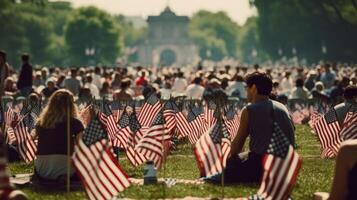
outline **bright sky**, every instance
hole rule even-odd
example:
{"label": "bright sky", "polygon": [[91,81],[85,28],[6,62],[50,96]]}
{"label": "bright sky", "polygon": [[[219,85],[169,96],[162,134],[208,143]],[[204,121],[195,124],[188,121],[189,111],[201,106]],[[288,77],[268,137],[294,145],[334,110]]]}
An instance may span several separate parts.
{"label": "bright sky", "polygon": [[128,16],[141,16],[145,18],[149,15],[157,15],[168,5],[178,15],[186,15],[190,16],[199,10],[203,9],[208,10],[214,12],[220,11],[224,11],[235,21],[239,24],[243,25],[247,18],[253,15],[256,15],[256,10],[249,5],[249,0],[68,0],[75,8],[83,6],[94,5],[99,8],[103,9],[112,14],[122,14]]}

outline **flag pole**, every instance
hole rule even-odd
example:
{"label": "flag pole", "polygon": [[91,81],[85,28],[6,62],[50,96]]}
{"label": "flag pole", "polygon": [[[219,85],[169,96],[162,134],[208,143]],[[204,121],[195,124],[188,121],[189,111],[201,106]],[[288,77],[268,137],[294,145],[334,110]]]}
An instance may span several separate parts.
{"label": "flag pole", "polygon": [[[163,162],[163,177],[164,181],[163,188],[163,196],[165,200],[166,198],[165,199],[166,195],[166,187],[165,183],[166,171],[166,162],[165,149],[164,134],[166,133],[163,133],[162,136],[162,146],[163,146],[162,150],[163,160],[162,158]],[[164,130],[166,130],[166,119],[164,125]],[[163,105],[162,105],[161,110],[162,113],[163,111]],[[163,102],[160,100],[162,104]]]}
{"label": "flag pole", "polygon": [[[222,168],[221,182],[222,194],[222,199],[224,199],[224,186],[225,188],[224,179],[225,178],[224,175],[223,158],[223,151],[222,154],[220,158],[220,160]],[[223,130],[222,112],[221,105],[222,107],[222,103],[219,99],[218,104],[216,109],[218,109],[219,115],[218,123],[221,123],[222,127]],[[223,131],[222,129],[221,131]]]}
{"label": "flag pole", "polygon": [[70,102],[68,99],[67,104],[67,185],[67,193],[71,192],[70,191],[70,164],[71,166],[70,147],[71,143],[70,142]]}

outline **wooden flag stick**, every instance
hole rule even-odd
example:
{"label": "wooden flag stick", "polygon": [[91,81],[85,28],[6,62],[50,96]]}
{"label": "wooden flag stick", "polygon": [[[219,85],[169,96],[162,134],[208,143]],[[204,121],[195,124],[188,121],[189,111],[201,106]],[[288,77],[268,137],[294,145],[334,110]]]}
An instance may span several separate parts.
{"label": "wooden flag stick", "polygon": [[[222,168],[221,179],[221,184],[222,192],[221,190],[222,198],[223,200],[224,198],[224,191],[225,193],[224,188],[225,187],[224,180],[224,175],[223,158],[223,151],[220,159]],[[222,101],[218,101],[216,109],[218,109],[219,115],[217,121],[217,123],[221,123],[222,127],[223,130],[223,124],[222,113],[222,109],[223,103]],[[221,131],[223,131],[222,129]]]}
{"label": "wooden flag stick", "polygon": [[[165,183],[166,184],[165,180],[166,174],[166,162],[165,149],[164,134],[162,134],[162,143],[163,147],[162,150],[163,160],[162,158],[163,164],[163,177],[164,181],[163,188],[163,198],[166,199],[166,187]],[[165,125],[166,121],[165,120],[164,126],[164,130],[166,129]],[[164,104],[163,106],[162,104],[161,111],[163,111],[163,108]]]}
{"label": "wooden flag stick", "polygon": [[70,101],[68,101],[67,104],[67,185],[66,183],[67,189],[67,193],[71,192],[70,191],[70,176],[71,160],[70,145],[71,147],[70,137],[71,139],[70,128]]}

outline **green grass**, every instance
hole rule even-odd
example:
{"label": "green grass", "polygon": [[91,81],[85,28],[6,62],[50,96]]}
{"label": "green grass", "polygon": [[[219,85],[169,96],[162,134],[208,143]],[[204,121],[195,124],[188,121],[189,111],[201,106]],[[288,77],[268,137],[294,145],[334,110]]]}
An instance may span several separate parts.
{"label": "green grass", "polygon": [[[296,139],[298,146],[297,151],[303,159],[303,162],[297,182],[292,194],[293,199],[311,199],[314,192],[319,191],[329,192],[332,181],[335,161],[331,159],[329,160],[319,158],[320,146],[316,137],[311,133],[311,129],[306,125],[297,126],[296,133]],[[177,184],[173,187],[169,188],[161,184],[156,185],[144,186],[133,185],[120,194],[121,197],[140,199],[175,198],[179,198],[187,196],[204,197],[221,197],[224,189],[224,197],[245,197],[255,193],[259,185],[241,185],[221,187],[208,184],[198,185],[191,185]],[[158,177],[164,177],[182,179],[189,179],[193,180],[198,178],[199,174],[196,162],[193,156],[191,145],[182,143],[178,145],[175,151],[166,159],[165,168],[160,170]],[[28,194],[31,199],[55,200],[56,199],[86,199],[86,195],[84,191],[78,191],[67,193],[63,191],[59,191],[53,192],[49,191],[37,190],[29,186],[21,189]],[[124,159],[120,159],[120,163],[129,176],[136,178],[143,178],[143,167],[133,168],[128,161]],[[10,169],[12,174],[23,173],[28,173],[33,171],[33,166],[22,163],[12,163]],[[121,158],[126,157],[122,154],[119,154]]]}

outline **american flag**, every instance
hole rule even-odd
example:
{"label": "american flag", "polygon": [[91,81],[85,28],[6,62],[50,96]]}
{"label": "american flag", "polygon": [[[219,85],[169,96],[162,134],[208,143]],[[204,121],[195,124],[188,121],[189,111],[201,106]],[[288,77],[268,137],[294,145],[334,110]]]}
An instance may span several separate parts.
{"label": "american flag", "polygon": [[17,119],[17,115],[9,105],[6,105],[5,108],[4,119],[6,126],[11,127],[13,124]]}
{"label": "american flag", "polygon": [[321,155],[324,158],[330,158],[336,156],[341,142],[340,135],[340,126],[337,117],[335,109],[331,108],[326,114],[317,121],[314,128],[315,128],[315,132],[316,132],[322,146],[322,150]]}
{"label": "american flag", "polygon": [[177,129],[181,137],[185,137],[189,135],[188,134],[192,131],[188,121],[187,120],[183,112],[181,111],[180,111],[176,113],[176,123]]}
{"label": "american flag", "polygon": [[130,186],[130,182],[126,174],[115,159],[110,151],[111,148],[107,136],[104,131],[102,125],[97,116],[95,116],[87,127],[84,132],[83,138],[81,138],[75,146],[75,151],[72,158],[75,166],[87,193],[89,199],[111,199],[117,195],[126,188]]}
{"label": "american flag", "polygon": [[179,108],[177,106],[173,101],[169,100],[164,105],[164,109],[163,113],[166,123],[167,128],[171,135],[174,131],[176,127],[176,113],[180,112],[179,111]]}
{"label": "american flag", "polygon": [[204,118],[206,122],[207,130],[209,126],[210,127],[211,127],[216,123],[217,119],[215,116],[215,112],[217,111],[217,106],[212,100],[208,100],[204,108]]}
{"label": "american flag", "polygon": [[208,129],[207,124],[205,123],[203,110],[198,106],[193,106],[189,108],[189,111],[187,117],[187,121],[189,122],[190,130],[188,134],[188,138],[191,144],[195,144],[199,139]]}
{"label": "american flag", "polygon": [[341,140],[357,139],[357,112],[349,111],[346,116],[344,121],[343,126],[340,133],[341,137]]}
{"label": "american flag", "polygon": [[137,117],[135,113],[131,113],[129,116],[129,127],[132,133],[134,133],[134,137],[133,138],[136,145],[147,133],[149,129],[149,127],[145,127],[141,126]]}
{"label": "american flag", "polygon": [[115,117],[111,111],[111,110],[108,103],[104,101],[103,106],[103,110],[104,111],[100,112],[100,116],[99,118],[102,123],[102,125],[103,123],[107,132],[108,132],[110,141],[114,144],[116,143],[116,133],[117,133],[119,128],[118,127],[116,122]]}
{"label": "american flag", "polygon": [[224,117],[223,115],[224,122],[227,128],[227,129],[231,136],[232,140],[234,139],[238,131],[240,123],[240,119],[239,110],[235,107],[237,106],[231,105],[228,109],[225,115]]}
{"label": "american flag", "polygon": [[11,107],[7,105],[5,110],[5,114],[4,116],[6,131],[7,129],[6,136],[6,143],[9,144],[14,144],[16,142],[16,138],[14,134],[13,127],[16,124],[17,120],[17,116],[16,114]]}
{"label": "american flag", "polygon": [[36,121],[39,116],[41,112],[41,105],[39,101],[37,102],[33,102],[30,106],[28,114],[24,116],[22,120],[25,121],[26,124],[29,130],[29,133],[31,133],[32,129],[35,128]]}
{"label": "american flag", "polygon": [[118,122],[120,118],[124,111],[124,107],[119,101],[115,100],[114,99],[111,103],[111,108],[113,112],[113,117],[114,115],[115,122]]}
{"label": "american flag", "polygon": [[19,121],[15,127],[13,129],[14,133],[18,146],[18,150],[21,156],[25,161],[27,163],[31,162],[32,161],[36,158],[37,147],[31,137],[30,132],[32,129],[25,123],[24,119],[20,121]]}
{"label": "american flag", "polygon": [[119,128],[119,130],[116,135],[117,140],[113,143],[113,146],[119,147],[124,149],[125,148],[126,148],[127,143],[129,139],[130,135],[128,131],[125,131],[129,123],[129,117],[128,113],[124,110],[123,114],[122,114],[120,119],[119,120],[118,124]]}
{"label": "american flag", "polygon": [[142,107],[140,112],[138,115],[138,119],[141,125],[146,127],[150,127],[155,117],[159,112],[161,108],[161,104],[159,98],[155,95],[157,94],[152,94],[146,101]]}
{"label": "american flag", "polygon": [[[131,113],[130,117],[126,112],[122,114],[125,117],[121,119],[119,124],[120,124],[121,129],[120,130],[121,135],[122,135],[126,137],[126,141],[125,146],[126,155],[131,164],[135,166],[138,166],[142,164],[146,161],[146,158],[140,153],[136,150],[135,151],[135,147],[137,143],[141,138],[143,134],[141,132],[141,127],[136,117],[135,113]],[[141,136],[137,136],[137,135],[141,135]]]}
{"label": "american flag", "polygon": [[225,126],[222,122],[218,122],[210,128],[197,142],[194,147],[195,158],[196,158],[200,172],[200,177],[208,177],[222,172],[226,164],[226,161],[229,154],[231,148],[231,144],[230,135],[227,130]]}
{"label": "american flag", "polygon": [[135,112],[138,117],[140,113],[143,105],[143,102],[139,101],[136,101],[133,103],[134,111]]}
{"label": "american flag", "polygon": [[267,154],[264,155],[263,160],[263,164],[264,172],[260,186],[256,195],[248,199],[281,200],[287,200],[296,182],[297,177],[301,166],[302,161],[298,154],[297,154],[285,135],[277,124],[278,123],[274,122],[274,128],[270,144],[267,150]]}
{"label": "american flag", "polygon": [[138,152],[145,156],[146,160],[151,160],[153,161],[156,168],[160,168],[163,159],[165,159],[165,150],[171,145],[169,145],[171,141],[171,137],[166,127],[164,118],[163,113],[161,110],[156,116],[154,120],[152,125],[148,131],[144,136],[138,143],[135,148]]}
{"label": "american flag", "polygon": [[318,109],[313,107],[310,107],[310,118],[309,125],[313,130],[314,128],[316,123],[322,116],[318,111]]}
{"label": "american flag", "polygon": [[6,143],[9,144],[15,144],[16,142],[16,138],[13,127],[7,127]]}

